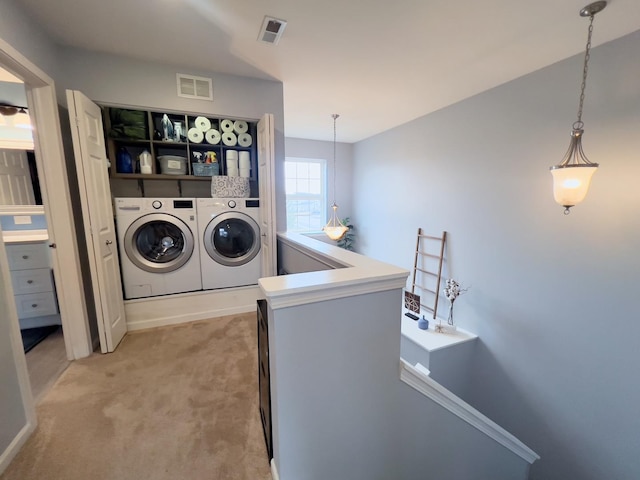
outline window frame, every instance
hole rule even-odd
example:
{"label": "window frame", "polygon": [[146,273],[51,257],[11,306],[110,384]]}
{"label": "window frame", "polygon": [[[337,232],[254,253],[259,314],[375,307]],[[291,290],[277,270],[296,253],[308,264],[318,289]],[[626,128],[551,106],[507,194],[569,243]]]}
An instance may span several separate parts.
{"label": "window frame", "polygon": [[[328,164],[327,160],[323,158],[307,157],[285,157],[284,172],[285,207],[287,220],[286,230],[293,233],[312,234],[317,234],[322,232],[322,228],[328,222],[328,212],[326,208],[328,197]],[[321,191],[319,195],[313,194],[288,194],[286,185],[287,181],[287,163],[296,163],[319,164],[321,177],[320,180],[320,187]],[[289,223],[289,204],[290,200],[311,200],[319,199],[320,203],[323,207],[320,208],[320,225],[319,229],[311,229],[307,230],[299,229],[292,229]]]}

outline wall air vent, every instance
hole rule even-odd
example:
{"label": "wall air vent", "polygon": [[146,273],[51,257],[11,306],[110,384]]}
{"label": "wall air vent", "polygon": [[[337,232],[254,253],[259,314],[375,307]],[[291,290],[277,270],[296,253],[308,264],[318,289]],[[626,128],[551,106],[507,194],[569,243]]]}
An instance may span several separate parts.
{"label": "wall air vent", "polygon": [[287,23],[286,21],[267,16],[265,16],[258,38],[258,41],[273,45],[277,45],[283,33]]}
{"label": "wall air vent", "polygon": [[199,77],[177,73],[177,95],[180,97],[213,101],[213,84],[211,78]]}

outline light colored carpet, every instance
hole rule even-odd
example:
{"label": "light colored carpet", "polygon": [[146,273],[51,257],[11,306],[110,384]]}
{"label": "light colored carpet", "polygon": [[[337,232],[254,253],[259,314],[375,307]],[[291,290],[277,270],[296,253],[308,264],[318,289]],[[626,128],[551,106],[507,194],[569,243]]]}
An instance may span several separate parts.
{"label": "light colored carpet", "polygon": [[39,427],[0,479],[5,480],[57,479],[72,480],[141,480],[213,479],[220,480],[267,480],[271,479],[258,408],[256,314],[245,314],[128,334],[114,354],[96,355],[72,363],[37,407]]}
{"label": "light colored carpet", "polygon": [[26,358],[32,393],[36,403],[40,402],[46,392],[47,392],[70,363],[67,359],[62,329],[60,328],[51,334],[26,354]]}

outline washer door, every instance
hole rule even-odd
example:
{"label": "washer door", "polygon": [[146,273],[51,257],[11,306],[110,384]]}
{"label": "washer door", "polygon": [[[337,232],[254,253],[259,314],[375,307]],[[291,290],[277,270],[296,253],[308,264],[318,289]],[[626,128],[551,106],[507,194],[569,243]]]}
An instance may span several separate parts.
{"label": "washer door", "polygon": [[212,259],[221,265],[230,266],[241,266],[252,260],[258,253],[260,249],[260,237],[258,224],[248,215],[238,212],[226,212],[213,218],[206,227],[203,237],[205,250]]}
{"label": "washer door", "polygon": [[180,269],[191,257],[194,250],[195,240],[192,232],[188,225],[177,217],[163,213],[153,213],[139,218],[132,223],[127,230],[124,237],[124,248],[127,256],[131,262],[144,271],[154,273],[165,273]]}

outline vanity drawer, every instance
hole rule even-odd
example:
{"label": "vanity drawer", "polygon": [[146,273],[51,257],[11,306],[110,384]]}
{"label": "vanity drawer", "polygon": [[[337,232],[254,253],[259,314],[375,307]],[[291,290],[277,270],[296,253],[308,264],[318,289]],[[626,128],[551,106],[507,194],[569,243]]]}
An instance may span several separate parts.
{"label": "vanity drawer", "polygon": [[51,272],[50,268],[44,268],[40,269],[22,270],[12,271],[11,274],[14,294],[27,294],[53,291],[53,286]]}
{"label": "vanity drawer", "polygon": [[10,270],[19,270],[30,269],[49,268],[49,253],[46,243],[34,243],[32,244],[21,244],[7,245],[6,248]]}
{"label": "vanity drawer", "polygon": [[18,316],[20,318],[26,318],[56,314],[57,312],[57,306],[54,291],[19,295],[14,295]]}

